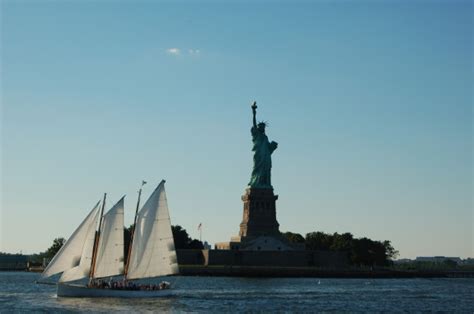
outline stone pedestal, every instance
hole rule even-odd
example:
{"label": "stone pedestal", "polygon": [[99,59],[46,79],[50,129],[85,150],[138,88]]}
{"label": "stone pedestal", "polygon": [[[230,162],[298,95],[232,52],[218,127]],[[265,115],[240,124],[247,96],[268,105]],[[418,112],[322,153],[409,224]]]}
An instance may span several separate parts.
{"label": "stone pedestal", "polygon": [[279,227],[276,217],[276,200],[278,199],[278,195],[274,195],[273,189],[269,189],[247,188],[244,195],[242,196],[243,206],[243,218],[240,227],[239,236],[242,238],[252,238],[262,236],[280,236]]}
{"label": "stone pedestal", "polygon": [[219,250],[266,251],[281,251],[304,250],[304,246],[292,244],[282,237],[279,230],[279,224],[276,218],[276,201],[279,197],[273,193],[273,189],[247,188],[242,198],[243,204],[243,218],[240,227],[239,235],[232,237],[230,242],[224,242],[216,243],[215,247]]}

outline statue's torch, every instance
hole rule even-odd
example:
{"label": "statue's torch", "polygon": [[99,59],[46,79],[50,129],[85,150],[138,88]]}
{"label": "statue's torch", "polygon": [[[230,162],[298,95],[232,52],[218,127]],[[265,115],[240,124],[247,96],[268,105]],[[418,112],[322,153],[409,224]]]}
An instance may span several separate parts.
{"label": "statue's torch", "polygon": [[255,112],[257,108],[256,101],[254,101],[251,107],[254,112]]}

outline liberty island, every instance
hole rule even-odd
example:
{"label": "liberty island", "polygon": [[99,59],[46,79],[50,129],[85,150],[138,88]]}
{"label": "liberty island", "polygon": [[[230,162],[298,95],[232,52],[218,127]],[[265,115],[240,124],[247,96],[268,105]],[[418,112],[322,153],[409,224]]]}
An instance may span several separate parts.
{"label": "liberty island", "polygon": [[[272,160],[272,155],[279,145],[274,141],[269,141],[266,132],[266,122],[257,122],[257,105],[254,101],[251,107],[253,116],[251,129],[253,158],[253,166],[250,180],[244,194],[241,198],[243,202],[243,216],[238,236],[232,236],[230,242],[220,242],[215,244],[215,250],[206,251],[203,259],[209,265],[272,266],[279,267],[269,272],[263,272],[268,276],[277,276],[284,273],[283,267],[343,267],[348,264],[347,252],[329,252],[318,250],[306,250],[304,243],[292,242],[280,232],[276,212],[276,202],[279,196],[274,194],[274,189],[271,182]],[[241,275],[251,275],[252,271],[241,271]],[[307,270],[302,272],[311,275]]]}

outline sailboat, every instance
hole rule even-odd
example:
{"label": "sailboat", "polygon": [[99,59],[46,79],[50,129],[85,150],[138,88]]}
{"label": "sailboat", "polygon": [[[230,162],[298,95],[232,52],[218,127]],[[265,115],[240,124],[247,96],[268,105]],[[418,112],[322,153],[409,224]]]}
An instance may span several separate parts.
{"label": "sailboat", "polygon": [[51,261],[42,274],[42,279],[61,273],[58,283],[57,297],[149,297],[168,296],[172,294],[169,283],[163,282],[158,285],[143,285],[134,280],[174,275],[178,273],[178,266],[164,184],[163,179],[139,211],[140,188],[135,217],[134,227],[128,253],[127,262],[124,266],[124,196],[103,216],[106,194],[100,207],[100,200]]}

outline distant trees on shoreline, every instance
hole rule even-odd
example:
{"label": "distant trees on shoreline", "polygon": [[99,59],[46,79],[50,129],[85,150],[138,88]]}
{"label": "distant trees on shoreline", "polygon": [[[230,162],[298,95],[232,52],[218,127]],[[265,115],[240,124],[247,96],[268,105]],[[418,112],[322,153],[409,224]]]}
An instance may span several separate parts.
{"label": "distant trees on shoreline", "polygon": [[[389,241],[377,241],[364,237],[360,238],[356,238],[350,233],[335,233],[331,234],[317,231],[319,232],[308,232],[304,238],[300,233],[286,232],[281,234],[291,243],[304,243],[306,250],[315,250],[330,251],[347,252],[351,264],[357,266],[388,266],[392,265],[392,260],[398,256],[398,251],[394,249]],[[202,242],[196,239],[192,239],[184,228],[179,225],[173,225],[172,230],[176,249],[203,249],[204,247]],[[66,241],[64,238],[56,238],[51,246],[44,252],[37,254],[30,255],[29,260],[35,262],[42,262],[43,258],[52,259]],[[131,236],[132,224],[129,228],[124,228],[124,256],[126,260]]]}
{"label": "distant trees on shoreline", "polygon": [[281,233],[290,243],[304,243],[307,250],[338,251],[347,252],[350,261],[353,265],[362,266],[388,266],[392,264],[392,260],[398,256],[398,251],[394,249],[389,241],[377,241],[364,237],[355,239],[351,233],[337,233],[331,234],[318,231],[307,233],[305,238],[301,234],[290,232]]}
{"label": "distant trees on shoreline", "polygon": [[192,239],[188,234],[186,230],[179,225],[174,225],[176,226],[172,226],[172,229],[175,246],[176,249],[204,249],[203,243],[200,241],[196,239]]}
{"label": "distant trees on shoreline", "polygon": [[52,259],[65,243],[66,241],[66,239],[61,237],[53,240],[53,243],[51,247],[47,249],[44,255],[45,258]]}
{"label": "distant trees on shoreline", "polygon": [[37,264],[41,264],[43,263],[43,259],[50,260],[52,259],[64,244],[67,240],[64,238],[60,237],[54,239],[52,244],[46,251],[34,254],[28,256],[28,261]]}

